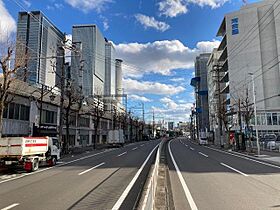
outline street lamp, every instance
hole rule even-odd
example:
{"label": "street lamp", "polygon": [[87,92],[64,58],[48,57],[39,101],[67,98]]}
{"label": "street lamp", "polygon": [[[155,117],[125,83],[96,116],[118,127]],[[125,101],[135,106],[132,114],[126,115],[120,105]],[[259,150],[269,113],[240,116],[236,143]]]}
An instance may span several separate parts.
{"label": "street lamp", "polygon": [[250,77],[251,76],[253,88],[253,96],[254,110],[255,126],[256,132],[257,148],[258,156],[260,155],[260,151],[259,138],[258,132],[257,121],[257,116],[256,101],[256,97],[255,86],[254,79],[254,75],[253,73],[249,73]]}

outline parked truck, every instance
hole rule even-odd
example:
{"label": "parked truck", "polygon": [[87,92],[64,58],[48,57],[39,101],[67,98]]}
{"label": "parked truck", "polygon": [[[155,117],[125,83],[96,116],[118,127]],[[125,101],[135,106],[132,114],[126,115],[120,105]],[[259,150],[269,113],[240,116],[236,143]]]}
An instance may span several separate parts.
{"label": "parked truck", "polygon": [[47,165],[52,166],[56,165],[56,161],[60,159],[60,146],[57,138],[49,137],[10,137],[6,138],[0,138],[0,164],[1,164],[7,167],[22,166],[25,170],[29,172],[38,170],[39,166]]}
{"label": "parked truck", "polygon": [[119,130],[110,130],[108,133],[108,139],[107,143],[111,146],[123,146],[124,144],[124,133],[122,129],[117,129]]}

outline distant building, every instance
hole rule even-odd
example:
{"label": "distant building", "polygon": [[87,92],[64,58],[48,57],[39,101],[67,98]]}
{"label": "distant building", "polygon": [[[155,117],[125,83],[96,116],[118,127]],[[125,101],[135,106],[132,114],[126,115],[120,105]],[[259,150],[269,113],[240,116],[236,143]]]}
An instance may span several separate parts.
{"label": "distant building", "polygon": [[168,129],[169,131],[173,131],[174,129],[174,122],[168,122]]}
{"label": "distant building", "polygon": [[[84,95],[88,96],[96,94],[99,95],[104,95],[105,71],[105,41],[103,36],[100,31],[96,25],[75,25],[72,29],[72,43],[80,46],[80,53],[73,52],[73,58],[71,64],[73,74],[73,78],[82,89]],[[77,56],[78,53],[81,56]]]}
{"label": "distant building", "polygon": [[[122,62],[124,62],[120,59],[116,59],[115,61],[116,69],[116,94],[118,95],[122,95],[123,93],[123,82],[122,84],[123,77]],[[122,103],[122,101],[123,97],[117,97],[118,102],[121,103]]]}
{"label": "distant building", "polygon": [[105,40],[106,41],[105,46],[105,77],[104,94],[107,95],[115,95],[116,93],[116,72],[115,49],[112,43]]}
{"label": "distant building", "polygon": [[195,64],[195,78],[193,78],[191,83],[195,88],[195,95],[196,103],[197,123],[198,131],[208,131],[209,129],[209,116],[208,99],[208,95],[207,74],[208,70],[207,67],[207,63],[211,54],[209,53],[204,53],[196,57]]}
{"label": "distant building", "polygon": [[[64,34],[53,24],[49,21],[47,17],[40,11],[34,11],[30,12],[19,12],[18,16],[17,31],[16,58],[17,63],[26,54],[28,59],[25,65],[25,68],[20,70],[18,75],[20,79],[32,84],[38,84],[38,83],[53,87],[60,84],[60,77],[62,65],[62,57],[64,54],[64,50],[60,47],[62,42],[64,38]],[[52,60],[51,57],[55,57]]]}
{"label": "distant building", "polygon": [[[218,49],[221,53],[219,59],[222,69],[225,73],[223,80],[225,86],[221,93],[226,95],[227,103],[233,110],[238,111],[237,103],[240,98],[242,100],[248,96],[249,100],[253,103],[252,78],[249,74],[253,73],[256,93],[257,109],[257,118],[258,128],[262,135],[268,132],[279,133],[280,127],[280,99],[279,95],[280,75],[280,60],[279,56],[280,48],[280,19],[277,1],[269,0],[265,0],[257,3],[249,4],[234,12],[226,14],[218,31],[217,35],[223,38]],[[234,122],[235,129],[239,130],[238,122]]]}

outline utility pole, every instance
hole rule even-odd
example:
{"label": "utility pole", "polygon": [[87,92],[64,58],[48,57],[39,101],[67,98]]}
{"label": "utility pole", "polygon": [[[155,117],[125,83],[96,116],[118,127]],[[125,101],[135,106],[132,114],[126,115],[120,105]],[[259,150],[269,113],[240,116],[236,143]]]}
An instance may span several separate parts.
{"label": "utility pole", "polygon": [[[65,80],[65,58],[63,54],[62,59],[61,70],[60,85],[61,89],[60,104],[60,113],[59,124],[58,141],[60,145],[62,143],[63,127],[63,114],[64,102],[64,98]],[[62,42],[60,47],[59,47],[62,53],[64,50],[63,46],[64,47],[67,41],[66,36],[64,33],[64,38]]]}
{"label": "utility pole", "polygon": [[238,116],[239,126],[240,132],[239,137],[237,143],[237,150],[240,150],[240,142],[242,142],[242,126],[241,111],[241,101],[239,97],[238,104]]}
{"label": "utility pole", "polygon": [[260,149],[259,140],[257,120],[257,116],[256,101],[256,97],[255,86],[254,79],[254,75],[253,73],[249,73],[250,76],[251,74],[253,89],[253,95],[254,107],[254,111],[255,125],[256,133],[257,147],[257,151],[259,157],[260,154]]}
{"label": "utility pole", "polygon": [[216,65],[216,69],[215,72],[217,73],[217,77],[218,93],[218,112],[220,116],[218,116],[218,121],[219,119],[218,123],[220,136],[220,143],[221,147],[225,146],[223,145],[222,132],[223,134],[222,130],[222,126],[221,111],[221,93],[220,78],[220,66],[218,65]]}

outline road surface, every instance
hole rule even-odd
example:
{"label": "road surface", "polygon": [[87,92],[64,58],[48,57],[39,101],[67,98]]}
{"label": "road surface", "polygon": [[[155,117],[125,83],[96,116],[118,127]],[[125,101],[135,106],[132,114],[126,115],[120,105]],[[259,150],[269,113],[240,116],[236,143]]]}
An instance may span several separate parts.
{"label": "road surface", "polygon": [[161,141],[142,142],[132,144],[122,148],[85,154],[66,160],[56,167],[50,168],[44,168],[37,172],[29,174],[19,173],[21,174],[2,175],[0,181],[0,209],[46,210],[75,209],[79,210],[86,209],[132,209],[141,192],[141,187],[144,183],[148,172],[156,153],[157,146]]}
{"label": "road surface", "polygon": [[176,139],[170,142],[170,151],[168,155],[168,163],[173,197],[175,208],[179,210],[195,209],[204,210],[256,210],[280,209],[280,167],[275,166],[237,155],[207,147],[197,145],[185,139]]}

